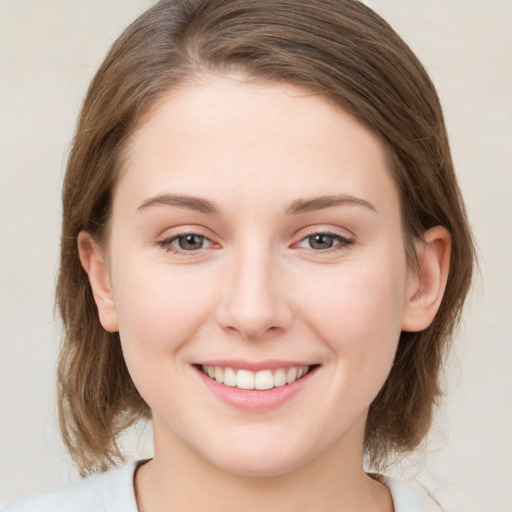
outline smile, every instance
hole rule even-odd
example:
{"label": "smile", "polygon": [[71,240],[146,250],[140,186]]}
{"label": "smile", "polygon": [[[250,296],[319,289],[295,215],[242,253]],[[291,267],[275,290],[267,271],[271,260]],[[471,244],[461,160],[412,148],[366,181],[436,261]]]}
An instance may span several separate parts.
{"label": "smile", "polygon": [[286,368],[266,369],[255,372],[245,369],[239,369],[227,367],[201,365],[202,372],[213,380],[220,384],[230,387],[234,387],[244,390],[267,390],[291,384],[305,376],[310,371],[310,366],[299,366]]}

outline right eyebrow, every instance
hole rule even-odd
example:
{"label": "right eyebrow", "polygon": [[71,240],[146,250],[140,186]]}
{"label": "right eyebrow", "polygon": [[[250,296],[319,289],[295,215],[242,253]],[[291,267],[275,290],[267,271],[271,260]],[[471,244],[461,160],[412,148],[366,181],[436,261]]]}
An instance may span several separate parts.
{"label": "right eyebrow", "polygon": [[217,215],[219,214],[219,210],[213,202],[197,197],[185,195],[159,194],[144,201],[137,209],[137,211],[142,211],[148,208],[158,206],[174,206],[198,211],[202,213]]}

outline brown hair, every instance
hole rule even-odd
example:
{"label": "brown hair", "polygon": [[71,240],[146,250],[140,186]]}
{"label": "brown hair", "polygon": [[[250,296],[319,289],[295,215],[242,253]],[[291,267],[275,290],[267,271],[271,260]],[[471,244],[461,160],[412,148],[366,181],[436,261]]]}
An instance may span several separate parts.
{"label": "brown hair", "polygon": [[58,370],[60,423],[65,443],[83,473],[106,469],[123,459],[116,441],[118,434],[137,420],[150,417],[149,408],[137,392],[125,366],[118,335],[102,330],[88,280],[78,258],[77,235],[84,229],[100,242],[107,239],[112,195],[130,137],[141,118],[170,88],[196,79],[203,73],[221,73],[232,69],[244,72],[248,80],[289,82],[310,89],[357,117],[379,136],[388,152],[391,172],[400,195],[405,246],[410,261],[414,260],[413,240],[421,239],[425,231],[436,225],[447,227],[453,240],[449,279],[441,306],[432,326],[419,333],[402,332],[395,361],[387,382],[371,406],[366,428],[365,449],[373,467],[381,467],[391,453],[401,453],[414,449],[427,433],[440,392],[439,376],[445,350],[452,335],[470,285],[474,261],[474,249],[461,196],[454,173],[441,107],[435,89],[424,69],[410,49],[385,21],[358,0],[164,0],[155,5],[128,27],[113,46],[91,84],[81,112],[63,186],[63,220],[57,300],[65,330]]}

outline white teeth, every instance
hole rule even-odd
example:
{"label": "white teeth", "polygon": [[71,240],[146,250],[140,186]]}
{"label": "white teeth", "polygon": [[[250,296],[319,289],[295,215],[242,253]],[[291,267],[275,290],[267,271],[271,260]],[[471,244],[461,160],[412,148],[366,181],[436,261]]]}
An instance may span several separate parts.
{"label": "white teeth", "polygon": [[215,380],[220,383],[223,383],[224,381],[224,373],[221,368],[217,367],[215,367]]}
{"label": "white teeth", "polygon": [[236,385],[236,374],[234,370],[230,368],[226,368],[224,372],[224,376],[223,383],[228,386],[233,387],[237,386]]}
{"label": "white teeth", "polygon": [[286,374],[286,380],[287,384],[289,384],[293,382],[297,379],[297,368],[295,367],[291,367],[293,368],[289,368]]}
{"label": "white teeth", "polygon": [[236,377],[236,386],[240,389],[254,389],[255,377],[253,373],[247,370],[238,370]]}
{"label": "white teeth", "polygon": [[255,374],[255,388],[258,390],[263,390],[272,389],[274,386],[274,381],[272,373],[270,370],[263,370],[265,371],[260,371]]}
{"label": "white teeth", "polygon": [[305,376],[308,372],[309,371],[309,367],[308,366],[304,366],[299,368],[297,374],[297,379],[301,379],[300,378]]}
{"label": "white teeth", "polygon": [[286,384],[286,374],[284,370],[285,369],[277,369],[274,375],[274,387],[278,387],[282,386]]}
{"label": "white teeth", "polygon": [[283,368],[279,368],[275,370],[263,370],[254,372],[244,369],[237,370],[229,367],[225,367],[202,365],[201,368],[202,372],[217,382],[230,387],[235,387],[246,390],[268,390],[276,387],[280,387],[294,382],[307,374],[310,368],[309,366]]}

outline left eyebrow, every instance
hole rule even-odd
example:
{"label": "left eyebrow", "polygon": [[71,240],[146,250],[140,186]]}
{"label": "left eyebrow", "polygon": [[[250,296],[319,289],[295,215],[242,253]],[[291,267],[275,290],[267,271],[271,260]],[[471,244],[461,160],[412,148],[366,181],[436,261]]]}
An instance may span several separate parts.
{"label": "left eyebrow", "polygon": [[350,195],[330,195],[326,196],[321,196],[310,198],[299,198],[290,203],[285,209],[285,215],[297,215],[308,212],[326,209],[338,206],[349,205],[362,206],[376,213],[378,213],[374,205],[363,199]]}

